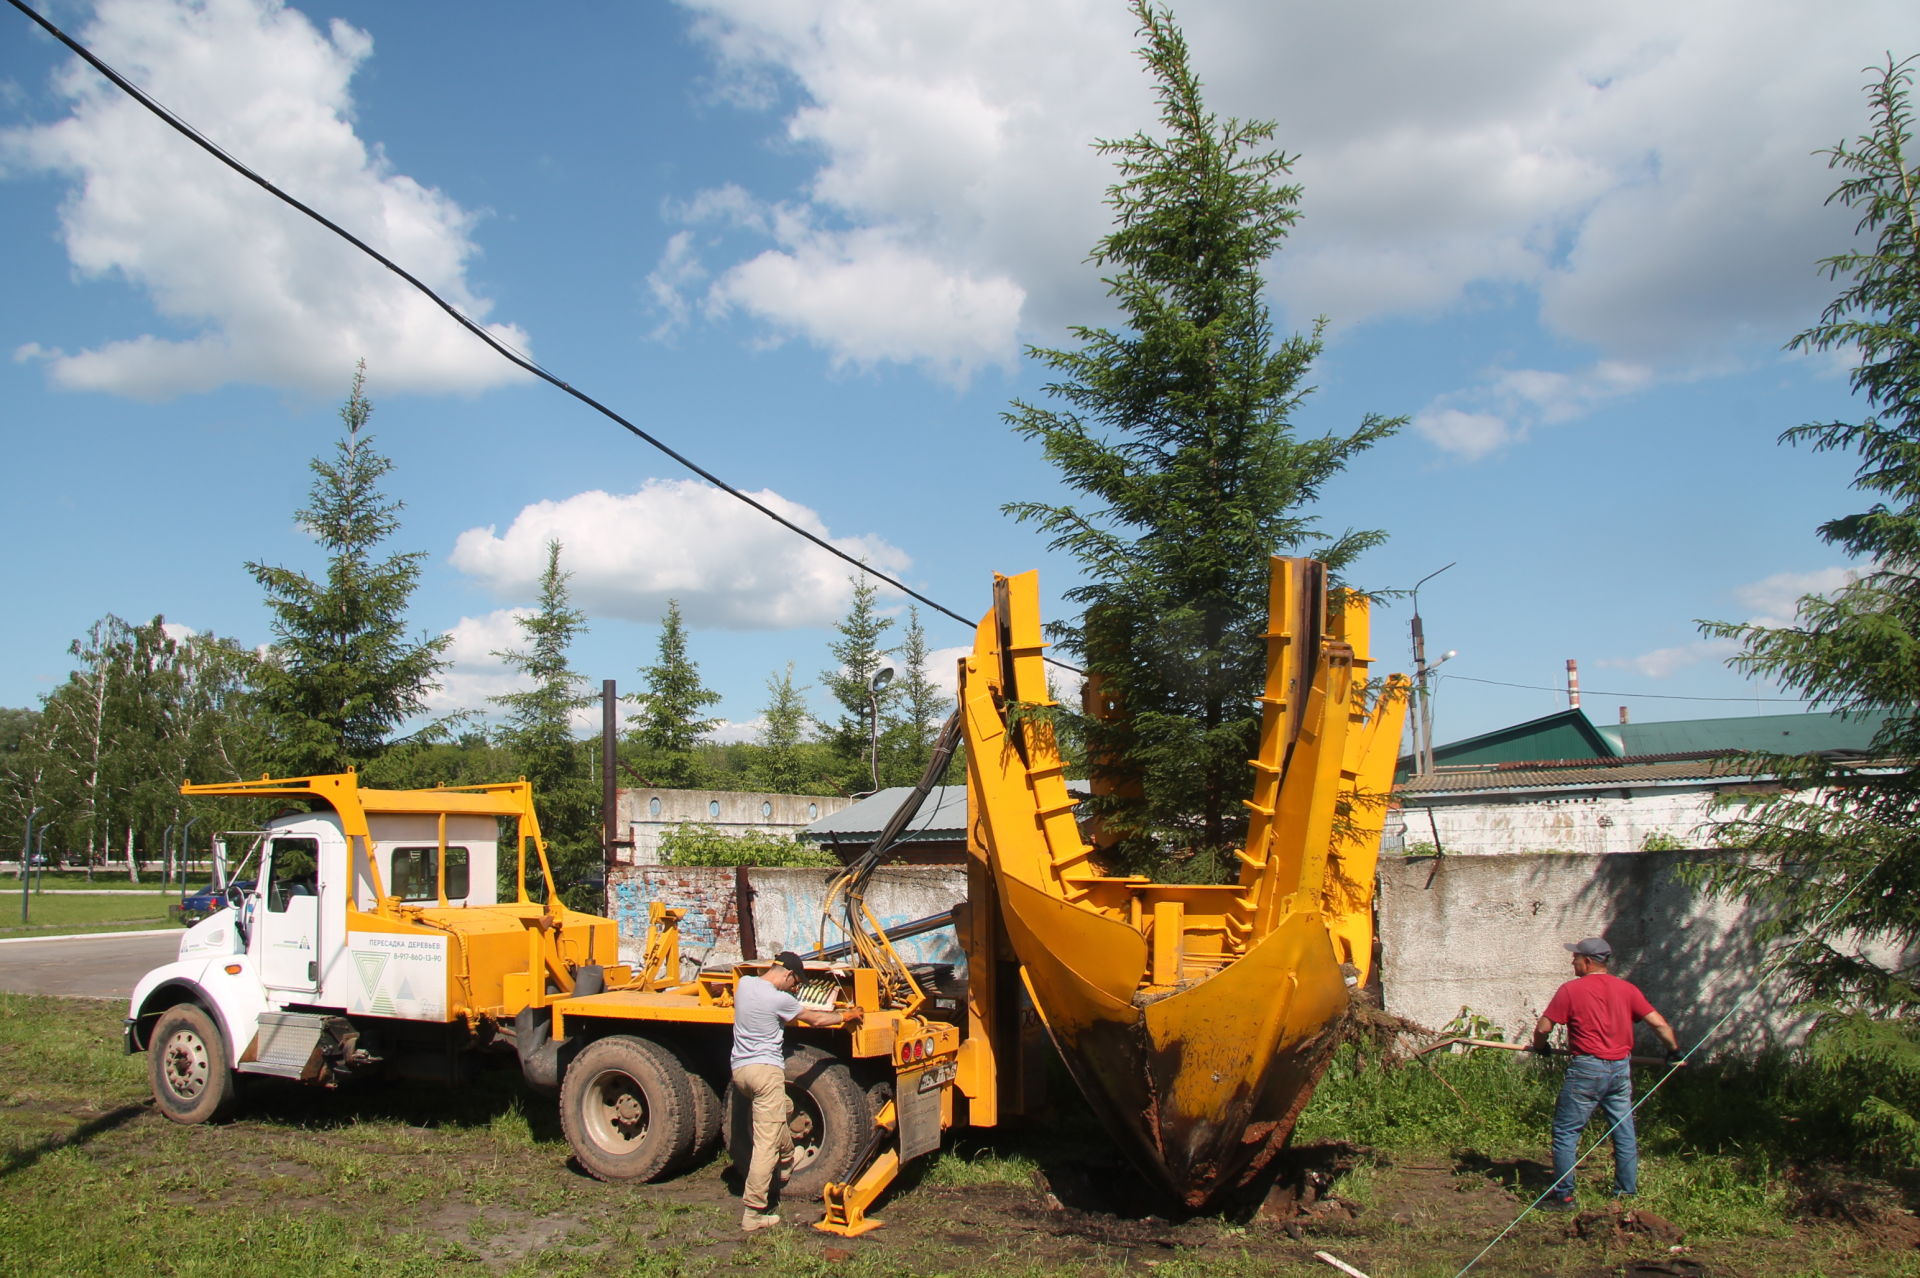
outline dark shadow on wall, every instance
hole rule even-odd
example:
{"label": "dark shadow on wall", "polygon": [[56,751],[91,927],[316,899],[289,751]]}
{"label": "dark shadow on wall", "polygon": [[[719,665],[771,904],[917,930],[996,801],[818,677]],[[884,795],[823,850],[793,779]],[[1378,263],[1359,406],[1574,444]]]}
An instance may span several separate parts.
{"label": "dark shadow on wall", "polygon": [[[1587,887],[1573,900],[1568,921],[1604,918],[1600,932],[1615,948],[1611,972],[1635,983],[1674,1026],[1685,1050],[1705,1040],[1702,1055],[1752,1054],[1798,1044],[1810,1019],[1794,1009],[1797,1000],[1778,975],[1769,975],[1767,951],[1754,939],[1757,926],[1771,915],[1751,902],[1716,896],[1687,881],[1686,868],[1707,859],[1736,855],[1715,850],[1602,855],[1579,858],[1592,863]],[[1642,1028],[1642,1047],[1657,1051],[1657,1038]]]}

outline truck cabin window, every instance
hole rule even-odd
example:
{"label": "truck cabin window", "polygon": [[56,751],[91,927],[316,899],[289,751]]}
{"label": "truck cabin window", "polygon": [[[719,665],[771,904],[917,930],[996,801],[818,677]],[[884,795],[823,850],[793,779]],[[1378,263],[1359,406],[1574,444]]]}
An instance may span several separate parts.
{"label": "truck cabin window", "polygon": [[275,913],[284,912],[292,898],[317,895],[318,840],[308,837],[295,838],[280,838],[272,840],[270,858],[270,875],[267,905],[268,910]]}
{"label": "truck cabin window", "polygon": [[[396,847],[391,860],[392,894],[402,901],[432,901],[438,899],[438,847]],[[464,899],[468,895],[469,883],[468,850],[464,847],[447,847],[446,852],[446,898],[451,901]]]}

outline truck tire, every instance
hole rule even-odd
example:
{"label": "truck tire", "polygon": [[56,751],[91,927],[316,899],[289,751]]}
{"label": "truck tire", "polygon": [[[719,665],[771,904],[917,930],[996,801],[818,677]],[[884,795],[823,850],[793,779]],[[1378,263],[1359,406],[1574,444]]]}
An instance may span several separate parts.
{"label": "truck tire", "polygon": [[157,1106],[166,1117],[181,1124],[204,1124],[227,1116],[237,1096],[236,1078],[228,1065],[225,1040],[210,1014],[195,1004],[178,1003],[158,1018],[148,1044],[150,1083]]}
{"label": "truck tire", "polygon": [[[812,1045],[801,1045],[786,1057],[786,1078],[795,1151],[794,1164],[781,1193],[796,1198],[817,1198],[827,1184],[846,1181],[853,1175],[874,1131],[873,1115],[865,1090],[856,1082],[846,1061]],[[725,1112],[725,1141],[731,1159],[744,1171],[751,1159],[752,1122],[750,1100],[731,1085],[727,1089]]]}
{"label": "truck tire", "polygon": [[676,1046],[674,1050],[687,1078],[692,1105],[692,1138],[683,1166],[690,1167],[703,1163],[719,1145],[723,1099],[706,1071],[701,1068],[692,1050]]}
{"label": "truck tire", "polygon": [[693,1104],[689,1075],[672,1053],[656,1043],[635,1036],[617,1035],[600,1038],[583,1049],[568,1066],[561,1088],[560,1107],[563,1130],[577,1160],[592,1176],[604,1181],[650,1181],[658,1178],[684,1159],[694,1140]]}

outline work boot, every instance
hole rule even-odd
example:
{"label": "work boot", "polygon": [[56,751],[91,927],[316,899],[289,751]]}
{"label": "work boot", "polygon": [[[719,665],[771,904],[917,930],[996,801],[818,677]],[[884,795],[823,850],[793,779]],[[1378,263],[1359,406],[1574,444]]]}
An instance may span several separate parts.
{"label": "work boot", "polygon": [[743,1212],[740,1226],[743,1232],[751,1232],[779,1225],[782,1218],[776,1213],[759,1211],[749,1208]]}
{"label": "work boot", "polygon": [[1572,1196],[1549,1195],[1539,1203],[1539,1210],[1553,1212],[1571,1212],[1576,1210],[1576,1203]]}

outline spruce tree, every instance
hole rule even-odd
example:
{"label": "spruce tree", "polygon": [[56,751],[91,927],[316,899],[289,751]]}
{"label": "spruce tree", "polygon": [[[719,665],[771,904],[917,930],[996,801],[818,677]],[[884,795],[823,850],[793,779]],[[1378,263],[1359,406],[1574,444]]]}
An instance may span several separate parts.
{"label": "spruce tree", "polygon": [[536,609],[516,619],[525,647],[496,653],[511,669],[533,681],[531,687],[491,698],[507,711],[507,722],[497,735],[521,775],[533,783],[537,812],[558,882],[564,892],[579,892],[580,885],[599,878],[603,868],[598,803],[588,746],[575,737],[572,715],[595,701],[568,662],[573,639],[585,631],[585,615],[571,606],[567,584],[570,575],[560,570],[561,542],[549,540]]}
{"label": "spruce tree", "polygon": [[392,732],[427,709],[426,695],[436,687],[448,636],[407,638],[405,612],[421,573],[422,552],[381,553],[381,546],[398,531],[401,502],[385,499],[378,486],[393,467],[364,430],[373,408],[365,393],[365,364],[361,362],[340,415],[347,430],[329,458],[315,457],[308,505],[294,514],[297,521],[329,554],[326,575],[320,582],[289,568],[250,562],[246,568],[266,593],[275,642],[258,674],[258,702],[270,725],[274,768],[287,775],[303,775],[364,767],[388,750]]}
{"label": "spruce tree", "polygon": [[715,723],[700,712],[720,701],[720,695],[702,686],[697,665],[687,655],[686,635],[677,601],[670,599],[663,619],[656,662],[640,670],[644,689],[632,698],[642,709],[631,739],[637,755],[637,766],[651,784],[665,787],[688,788],[696,785],[699,769],[694,751]]}
{"label": "spruce tree", "polygon": [[1814,325],[1794,338],[1789,348],[1854,356],[1851,385],[1867,412],[1858,422],[1813,422],[1784,432],[1782,442],[1857,454],[1854,488],[1867,496],[1866,508],[1822,524],[1819,536],[1865,565],[1855,580],[1832,594],[1801,598],[1793,625],[1703,623],[1708,634],[1739,640],[1744,649],[1730,664],[1800,692],[1821,708],[1886,714],[1869,766],[1818,757],[1761,756],[1750,765],[1785,782],[1779,792],[1737,808],[1720,830],[1722,841],[1746,855],[1707,864],[1702,873],[1725,894],[1769,911],[1757,934],[1785,946],[1786,969],[1820,1015],[1810,1042],[1814,1064],[1834,1080],[1862,1146],[1905,1168],[1920,1163],[1920,875],[1920,194],[1920,157],[1914,156],[1910,104],[1913,60],[1888,61],[1870,81],[1871,131],[1822,153],[1845,175],[1830,199],[1859,212],[1855,247],[1821,263],[1845,287]]}
{"label": "spruce tree", "polygon": [[1092,250],[1124,319],[1121,329],[1074,327],[1077,348],[1030,350],[1052,373],[1052,409],[1016,401],[1007,417],[1092,504],[1010,503],[1005,510],[1052,535],[1051,546],[1076,555],[1086,579],[1066,593],[1085,613],[1052,632],[1125,708],[1121,719],[1087,728],[1099,775],[1114,791],[1096,802],[1123,864],[1151,871],[1179,852],[1221,854],[1244,836],[1247,769],[1257,735],[1268,556],[1307,552],[1339,569],[1384,535],[1370,530],[1326,535],[1306,509],[1349,460],[1397,430],[1405,419],[1368,416],[1353,431],[1302,438],[1295,425],[1325,326],[1276,340],[1261,275],[1297,217],[1300,189],[1285,181],[1293,160],[1272,146],[1273,123],[1219,118],[1207,109],[1181,33],[1166,10],[1135,0],[1144,63],[1156,79],[1163,132],[1097,143],[1116,162],[1119,178],[1107,194],[1116,225]]}
{"label": "spruce tree", "polygon": [[809,743],[809,718],[802,688],[794,686],[794,665],[790,661],[783,671],[768,678],[767,687],[771,698],[762,711],[763,723],[750,784],[768,792],[798,794],[814,792],[820,783],[817,754],[819,747]]}
{"label": "spruce tree", "polygon": [[858,792],[872,789],[872,755],[876,713],[886,713],[896,691],[890,683],[874,692],[870,689],[876,675],[887,663],[888,651],[881,642],[893,622],[874,607],[878,589],[865,574],[850,579],[854,594],[846,615],[834,626],[839,637],[828,646],[835,665],[821,674],[822,682],[842,710],[837,720],[828,727],[826,739],[837,765],[836,778],[844,791]]}
{"label": "spruce tree", "polygon": [[916,606],[910,606],[905,634],[893,655],[897,658],[898,674],[889,688],[891,708],[882,733],[881,778],[885,785],[910,785],[916,783],[927,765],[935,738],[954,704],[932,680],[926,634]]}

